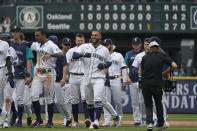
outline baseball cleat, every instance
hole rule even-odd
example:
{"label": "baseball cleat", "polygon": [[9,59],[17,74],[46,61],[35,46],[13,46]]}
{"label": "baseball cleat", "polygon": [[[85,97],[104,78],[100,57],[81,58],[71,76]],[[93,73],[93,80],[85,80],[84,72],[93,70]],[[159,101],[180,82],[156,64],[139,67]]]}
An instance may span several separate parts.
{"label": "baseball cleat", "polygon": [[70,119],[71,120],[67,120],[65,127],[71,127],[72,125],[72,120]]}
{"label": "baseball cleat", "polygon": [[43,124],[43,120],[37,120],[32,124],[31,128],[34,128],[42,125]]}
{"label": "baseball cleat", "polygon": [[98,129],[99,128],[99,124],[98,120],[95,120],[93,124],[94,129]]}
{"label": "baseball cleat", "polygon": [[28,119],[27,117],[27,124],[29,127],[32,123],[32,120],[30,116]]}
{"label": "baseball cleat", "polygon": [[75,127],[79,127],[79,123],[78,122],[74,122],[72,126]]}
{"label": "baseball cleat", "polygon": [[88,128],[89,128],[91,123],[90,120],[85,120],[85,127]]}
{"label": "baseball cleat", "polygon": [[147,131],[153,131],[153,124],[151,123],[147,125]]}
{"label": "baseball cleat", "polygon": [[65,127],[67,122],[66,117],[65,119],[64,117],[62,126]]}
{"label": "baseball cleat", "polygon": [[44,127],[47,128],[53,128],[53,123],[51,122],[47,122],[46,126]]}
{"label": "baseball cleat", "polygon": [[163,126],[162,127],[158,127],[158,131],[162,131],[168,128],[170,127],[168,126],[170,126],[168,122],[165,122]]}
{"label": "baseball cleat", "polygon": [[140,122],[136,122],[132,125],[136,126],[140,126],[142,124]]}
{"label": "baseball cleat", "polygon": [[95,122],[91,122],[89,129],[94,129],[93,124]]}
{"label": "baseball cleat", "polygon": [[23,122],[18,120],[16,124],[14,125],[17,127],[23,127],[22,123]]}
{"label": "baseball cleat", "polygon": [[53,123],[51,122],[47,122],[46,126],[44,127],[47,128],[53,128]]}
{"label": "baseball cleat", "polygon": [[104,122],[102,126],[105,127],[110,126],[111,127],[112,126],[112,122],[111,121],[109,122]]}
{"label": "baseball cleat", "polygon": [[114,121],[114,127],[116,127],[120,126],[120,117],[118,115],[113,119]]}
{"label": "baseball cleat", "polygon": [[5,120],[7,116],[7,112],[2,112],[0,115],[0,126],[2,126],[3,125]]}
{"label": "baseball cleat", "polygon": [[6,120],[3,125],[3,128],[9,128],[9,124]]}

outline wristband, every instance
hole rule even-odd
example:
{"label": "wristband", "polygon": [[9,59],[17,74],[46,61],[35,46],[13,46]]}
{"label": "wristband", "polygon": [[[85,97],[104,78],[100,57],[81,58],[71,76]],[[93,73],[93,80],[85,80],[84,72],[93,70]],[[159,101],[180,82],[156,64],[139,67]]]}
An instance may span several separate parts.
{"label": "wristband", "polygon": [[58,54],[56,53],[54,54],[52,54],[51,57],[58,57]]}

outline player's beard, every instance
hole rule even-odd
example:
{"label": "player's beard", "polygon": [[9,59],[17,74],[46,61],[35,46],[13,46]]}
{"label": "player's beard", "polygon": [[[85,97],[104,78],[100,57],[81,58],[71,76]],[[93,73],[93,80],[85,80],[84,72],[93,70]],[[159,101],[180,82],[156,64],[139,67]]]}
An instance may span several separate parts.
{"label": "player's beard", "polygon": [[99,43],[100,39],[97,39],[94,43],[93,41],[91,42],[95,45]]}

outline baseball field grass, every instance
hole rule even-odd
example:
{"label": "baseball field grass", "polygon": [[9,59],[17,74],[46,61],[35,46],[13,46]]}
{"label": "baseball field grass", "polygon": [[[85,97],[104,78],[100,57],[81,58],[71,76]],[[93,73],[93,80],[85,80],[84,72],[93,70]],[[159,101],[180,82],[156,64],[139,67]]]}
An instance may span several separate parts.
{"label": "baseball field grass", "polygon": [[[197,114],[170,114],[169,113],[168,118],[169,123],[173,123],[169,126],[171,127],[166,130],[169,131],[197,131]],[[42,127],[36,128],[31,128],[27,127],[25,123],[26,123],[25,117],[24,116],[23,128],[11,127],[3,130],[12,131],[47,131],[51,130],[56,131],[78,131],[87,131],[90,129],[84,128],[84,126],[83,121],[79,121],[81,122],[79,128],[72,128],[74,127],[66,128],[62,127],[61,122],[62,124],[62,119],[60,115],[59,114],[55,114],[54,117],[54,128],[50,129],[45,128],[45,123]],[[132,118],[133,118],[132,114],[124,114],[123,121],[122,120],[123,124],[119,127],[118,128],[112,127],[101,127],[97,130],[102,131],[146,131],[146,127],[136,127],[132,125]],[[83,120],[83,115],[81,114],[80,113],[79,118],[81,120]],[[42,118],[44,119],[45,118],[44,114],[42,114]],[[174,122],[180,123],[178,125],[174,124]],[[103,117],[102,115],[101,122],[102,123],[103,121]],[[154,131],[157,131],[156,127],[155,129],[154,127]],[[188,122],[185,125],[184,122]],[[188,124],[188,123],[192,123],[190,124]],[[33,117],[34,119],[34,116]]]}

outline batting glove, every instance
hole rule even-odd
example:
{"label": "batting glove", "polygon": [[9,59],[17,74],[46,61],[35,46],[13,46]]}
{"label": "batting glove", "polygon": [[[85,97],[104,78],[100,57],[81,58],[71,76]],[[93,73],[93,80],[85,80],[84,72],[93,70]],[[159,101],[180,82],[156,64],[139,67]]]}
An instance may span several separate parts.
{"label": "batting glove", "polygon": [[85,57],[90,58],[91,57],[91,53],[86,53],[82,56]]}
{"label": "batting glove", "polygon": [[73,59],[78,59],[82,57],[83,57],[83,55],[76,52],[73,52],[72,60]]}
{"label": "batting glove", "polygon": [[101,63],[96,67],[99,67],[97,68],[101,70],[105,68],[105,64]]}

